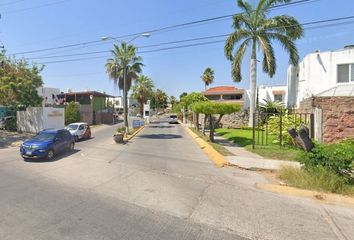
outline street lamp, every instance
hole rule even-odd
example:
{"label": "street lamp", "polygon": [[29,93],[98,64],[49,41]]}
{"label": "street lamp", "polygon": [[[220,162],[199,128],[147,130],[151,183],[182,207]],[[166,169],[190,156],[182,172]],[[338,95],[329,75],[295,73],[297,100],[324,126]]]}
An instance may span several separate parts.
{"label": "street lamp", "polygon": [[[122,67],[124,67],[123,72],[123,89],[124,105],[124,109],[127,108],[124,112],[127,112],[127,114],[125,115],[128,115],[128,113],[129,108],[128,103],[125,102],[126,98],[128,101],[126,94],[127,96],[127,92],[126,85],[127,87],[126,78],[127,72],[126,74],[127,68],[126,62],[125,65]],[[151,35],[150,33],[146,32],[147,33],[138,34],[133,37],[133,38],[126,42],[128,44],[140,37],[150,37]],[[109,36],[104,36],[100,38],[103,41],[109,40],[111,39],[117,42],[117,43],[121,43],[125,41],[118,40],[117,38]],[[125,127],[126,129],[126,133],[128,133],[128,117],[129,116],[124,116]]]}

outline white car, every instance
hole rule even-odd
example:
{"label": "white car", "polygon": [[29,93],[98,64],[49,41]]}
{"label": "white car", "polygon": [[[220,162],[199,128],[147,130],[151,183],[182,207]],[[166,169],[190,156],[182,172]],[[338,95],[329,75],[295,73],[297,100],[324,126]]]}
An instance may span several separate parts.
{"label": "white car", "polygon": [[168,122],[171,124],[178,124],[178,119],[177,115],[170,115]]}
{"label": "white car", "polygon": [[74,137],[76,142],[77,141],[81,139],[87,139],[91,138],[91,130],[88,124],[84,122],[81,122],[77,123],[72,123],[67,126],[66,129],[70,131],[70,132]]}

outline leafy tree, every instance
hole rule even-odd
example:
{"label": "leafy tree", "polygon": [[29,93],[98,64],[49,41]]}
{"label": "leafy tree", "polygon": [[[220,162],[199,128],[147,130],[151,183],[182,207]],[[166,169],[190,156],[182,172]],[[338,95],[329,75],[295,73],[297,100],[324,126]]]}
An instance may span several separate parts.
{"label": "leafy tree", "polygon": [[157,112],[159,112],[159,108],[163,108],[162,109],[166,108],[167,104],[167,94],[160,89],[157,89],[154,94],[155,102],[157,108]]}
{"label": "leafy tree", "polygon": [[[119,89],[123,89],[124,103],[124,122],[127,132],[128,130],[128,105],[127,96],[133,80],[137,78],[139,73],[141,73],[142,62],[142,57],[137,56],[137,48],[133,45],[122,42],[120,46],[114,44],[114,48],[115,49],[111,50],[112,56],[111,58],[107,59],[106,67],[106,71],[109,77]],[[125,78],[125,84],[123,83]]]}
{"label": "leafy tree", "polygon": [[135,84],[132,89],[132,97],[136,99],[139,103],[140,107],[140,113],[142,117],[143,115],[143,111],[144,105],[147,101],[153,94],[153,90],[154,86],[153,81],[148,77],[144,75],[141,75],[136,79]]}
{"label": "leafy tree", "polygon": [[206,68],[201,77],[205,85],[205,90],[207,89],[207,85],[208,86],[214,82],[214,70],[213,70],[209,67],[207,68]]}
{"label": "leafy tree", "polygon": [[177,102],[176,98],[174,96],[170,96],[169,99],[170,105],[171,103],[171,105],[172,110],[174,106]]}
{"label": "leafy tree", "polygon": [[65,110],[65,124],[69,124],[71,123],[80,121],[80,109],[79,105],[74,102],[70,102],[66,107]]}
{"label": "leafy tree", "polygon": [[[239,111],[240,109],[240,105],[236,104],[223,103],[211,102],[199,102],[192,105],[192,108],[195,113],[200,113],[205,114],[205,118],[209,118],[210,130],[209,138],[211,142],[214,142],[214,130],[216,126],[218,126],[221,120],[224,115],[234,113]],[[213,115],[218,115],[217,119],[214,118]]]}
{"label": "leafy tree", "polygon": [[30,66],[25,59],[19,60],[12,59],[5,56],[5,51],[0,54],[1,67],[0,68],[0,105],[14,106],[18,109],[24,109],[30,106],[40,106],[42,102],[42,98],[38,96],[37,88],[42,86],[43,82],[40,73],[43,69],[43,66],[39,67],[35,65]]}
{"label": "leafy tree", "polygon": [[188,93],[186,92],[182,92],[184,93],[180,94],[179,99],[182,99],[183,97],[188,95]]}
{"label": "leafy tree", "polygon": [[[192,104],[200,102],[204,102],[209,100],[201,93],[197,92],[193,92],[189,94],[188,94],[180,99],[180,102],[181,108],[188,112],[191,108]],[[199,130],[199,113],[196,113],[195,118],[195,124],[197,129]],[[204,127],[206,124],[206,118],[204,118]],[[203,128],[203,133],[205,132],[205,128]]]}
{"label": "leafy tree", "polygon": [[[274,54],[274,49],[272,45],[273,40],[277,40],[289,54],[290,58],[290,63],[294,65],[298,65],[299,57],[298,52],[294,42],[303,36],[303,29],[297,20],[290,16],[284,15],[268,17],[270,9],[279,3],[286,2],[290,2],[290,0],[260,0],[254,9],[246,0],[238,0],[236,4],[243,10],[242,14],[233,15],[233,26],[235,30],[227,39],[224,47],[226,58],[232,62],[232,77],[235,82],[240,82],[242,78],[241,75],[241,63],[247,48],[250,46],[252,47],[250,75],[250,87],[251,91],[250,98],[250,113],[249,124],[251,127],[253,120],[253,114],[255,110],[256,73],[257,65],[257,45],[263,53],[263,71],[272,78],[276,71],[276,60]],[[238,44],[238,48],[234,52],[235,44]]]}

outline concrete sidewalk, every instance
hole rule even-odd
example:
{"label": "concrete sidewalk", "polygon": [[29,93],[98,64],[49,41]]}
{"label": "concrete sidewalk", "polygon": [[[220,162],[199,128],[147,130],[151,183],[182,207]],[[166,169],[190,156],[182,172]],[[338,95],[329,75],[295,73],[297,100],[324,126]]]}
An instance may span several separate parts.
{"label": "concrete sidewalk", "polygon": [[277,170],[284,166],[289,166],[298,168],[300,167],[300,163],[292,161],[277,160],[271,159],[267,159],[254,153],[250,152],[239,146],[225,139],[221,136],[215,136],[215,141],[223,146],[235,156],[226,156],[225,158],[232,164],[242,168],[255,170],[259,169],[264,170]]}

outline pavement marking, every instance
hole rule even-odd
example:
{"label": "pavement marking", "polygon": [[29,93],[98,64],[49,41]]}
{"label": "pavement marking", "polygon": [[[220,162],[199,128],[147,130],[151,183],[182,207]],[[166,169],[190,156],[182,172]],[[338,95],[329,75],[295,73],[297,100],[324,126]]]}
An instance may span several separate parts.
{"label": "pavement marking", "polygon": [[129,141],[139,133],[145,126],[142,126],[137,130],[129,137],[124,139],[124,141]]}
{"label": "pavement marking", "polygon": [[341,195],[337,194],[328,193],[324,193],[310,190],[301,189],[293,187],[277,185],[273,184],[263,184],[257,183],[256,186],[259,189],[276,193],[289,195],[303,197],[310,198],[318,202],[326,204],[330,204],[334,205],[337,204],[344,205],[352,207],[354,207],[354,198]]}
{"label": "pavement marking", "polygon": [[228,166],[229,164],[229,162],[225,159],[223,155],[222,155],[218,152],[209,144],[197,135],[191,130],[189,128],[185,127],[186,130],[191,136],[199,146],[207,155],[209,158],[216,166],[221,167]]}

